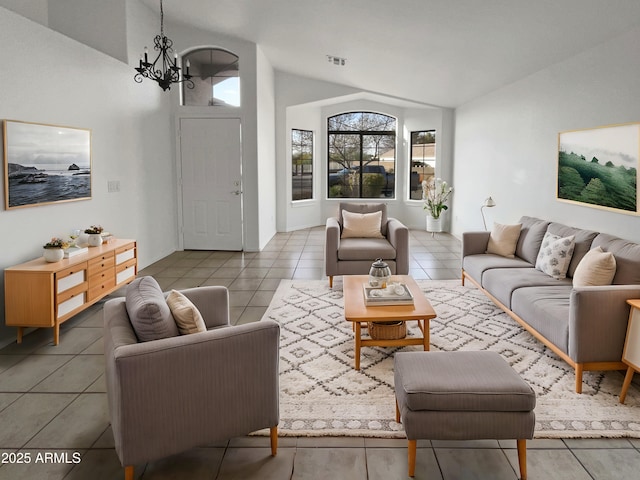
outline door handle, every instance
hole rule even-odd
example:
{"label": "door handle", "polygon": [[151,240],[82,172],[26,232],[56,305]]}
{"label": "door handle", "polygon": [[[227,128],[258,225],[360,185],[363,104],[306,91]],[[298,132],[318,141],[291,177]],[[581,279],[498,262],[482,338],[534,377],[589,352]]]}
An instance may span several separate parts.
{"label": "door handle", "polygon": [[235,195],[240,195],[241,193],[241,191],[240,190],[236,190],[231,192],[232,193]]}

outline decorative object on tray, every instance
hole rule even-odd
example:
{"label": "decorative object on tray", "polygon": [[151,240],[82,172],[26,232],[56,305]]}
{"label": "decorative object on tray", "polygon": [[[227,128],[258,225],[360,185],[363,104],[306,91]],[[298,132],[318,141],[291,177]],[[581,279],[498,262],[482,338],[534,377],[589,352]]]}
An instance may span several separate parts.
{"label": "decorative object on tray", "polygon": [[63,250],[64,254],[64,258],[70,258],[74,256],[88,252],[88,247],[80,247],[76,245],[72,245],[67,248]]}
{"label": "decorative object on tray", "polygon": [[400,321],[395,322],[368,322],[367,324],[369,336],[373,339],[380,340],[395,340],[405,338],[407,333],[407,327],[406,322]]}
{"label": "decorative object on tray", "polygon": [[103,230],[104,230],[102,226],[98,225],[92,225],[83,232],[88,235],[88,245],[94,247],[99,246],[103,243],[102,234]]}
{"label": "decorative object on tray", "polygon": [[391,271],[387,263],[380,258],[378,258],[372,265],[369,274],[369,286],[377,288],[386,288],[388,282],[391,276]]}
{"label": "decorative object on tray", "polygon": [[48,262],[56,262],[62,260],[64,257],[64,249],[69,247],[69,243],[57,237],[53,237],[52,239],[43,246],[43,255],[44,259]]}
{"label": "decorative object on tray", "polygon": [[414,299],[409,289],[403,283],[389,283],[388,287],[382,288],[370,287],[369,285],[363,284],[365,303],[368,306],[409,305],[414,304]]}

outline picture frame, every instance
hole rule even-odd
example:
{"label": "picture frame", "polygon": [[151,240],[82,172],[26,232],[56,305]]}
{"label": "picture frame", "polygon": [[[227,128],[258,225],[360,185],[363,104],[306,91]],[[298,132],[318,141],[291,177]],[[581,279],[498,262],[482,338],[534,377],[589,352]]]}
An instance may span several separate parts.
{"label": "picture frame", "polygon": [[588,129],[559,132],[558,137],[557,191],[557,200],[581,205],[609,210],[619,213],[639,215],[637,171],[640,165],[640,122],[605,126]]}
{"label": "picture frame", "polygon": [[43,124],[12,120],[3,120],[3,144],[5,207],[7,210],[49,204],[92,199],[92,179],[91,171],[92,165],[91,130],[81,128]]}

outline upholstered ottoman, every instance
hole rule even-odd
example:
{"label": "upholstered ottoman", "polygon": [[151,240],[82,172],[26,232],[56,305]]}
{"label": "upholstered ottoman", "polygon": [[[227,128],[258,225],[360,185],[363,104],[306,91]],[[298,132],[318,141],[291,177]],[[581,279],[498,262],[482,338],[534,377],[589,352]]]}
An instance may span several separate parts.
{"label": "upholstered ottoman", "polygon": [[485,351],[421,352],[397,352],[395,358],[396,421],[403,423],[408,441],[408,468],[410,477],[415,475],[416,443],[417,439],[446,440],[501,439],[516,439],[521,479],[526,480],[526,439],[533,438],[535,418],[533,410],[536,401],[534,392],[498,353]]}

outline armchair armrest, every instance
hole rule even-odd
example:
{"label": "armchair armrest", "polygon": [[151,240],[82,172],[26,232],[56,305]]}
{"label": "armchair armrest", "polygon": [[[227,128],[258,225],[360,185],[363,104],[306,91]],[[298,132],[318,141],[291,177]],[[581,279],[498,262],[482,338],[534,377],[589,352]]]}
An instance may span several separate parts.
{"label": "armchair armrest", "polygon": [[490,232],[484,231],[478,231],[476,232],[464,232],[462,235],[462,258],[469,255],[480,254],[485,254],[487,248],[490,235]]}
{"label": "armchair armrest", "polygon": [[325,239],[325,271],[328,276],[338,275],[338,251],[340,244],[340,225],[336,217],[329,217],[326,222]]}
{"label": "armchair armrest", "polygon": [[409,273],[409,230],[405,225],[395,218],[389,218],[387,224],[387,238],[396,251],[396,274],[405,275]]}
{"label": "armchair armrest", "polygon": [[569,330],[569,355],[575,362],[608,362],[621,360],[628,322],[630,307],[626,302],[627,299],[640,298],[640,285],[608,285],[595,287],[577,287],[572,290],[570,301]]}
{"label": "armchair armrest", "polygon": [[196,307],[202,315],[205,324],[208,329],[215,327],[229,325],[229,299],[228,288],[221,286],[207,286],[180,290]]}
{"label": "armchair armrest", "polygon": [[[169,454],[276,425],[279,419],[279,324],[271,319],[248,324],[154,341],[118,346],[107,350],[107,377],[109,405],[117,450],[123,465],[137,464]],[[167,445],[166,438],[172,438],[171,445]]]}

